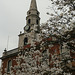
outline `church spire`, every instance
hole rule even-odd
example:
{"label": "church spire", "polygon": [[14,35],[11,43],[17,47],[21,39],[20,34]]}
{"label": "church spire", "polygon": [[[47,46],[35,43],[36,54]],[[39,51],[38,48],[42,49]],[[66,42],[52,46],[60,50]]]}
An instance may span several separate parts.
{"label": "church spire", "polygon": [[31,25],[37,25],[38,30],[39,32],[40,26],[40,19],[39,14],[40,14],[38,10],[37,9],[37,5],[36,0],[31,0],[30,8],[27,13],[26,21],[26,25],[31,27],[30,28],[33,26]]}
{"label": "church spire", "polygon": [[31,0],[30,10],[34,9],[37,10],[37,7],[36,0]]}
{"label": "church spire", "polygon": [[31,0],[30,8],[27,13],[26,21],[26,25],[31,25],[29,26],[34,25],[35,25],[35,24],[39,26],[40,24],[40,19],[39,14],[40,14],[38,10],[37,9],[37,5],[36,0]]}

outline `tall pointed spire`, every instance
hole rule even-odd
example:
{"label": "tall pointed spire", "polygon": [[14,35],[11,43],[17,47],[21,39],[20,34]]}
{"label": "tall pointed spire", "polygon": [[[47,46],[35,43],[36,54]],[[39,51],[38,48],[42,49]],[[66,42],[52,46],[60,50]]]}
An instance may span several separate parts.
{"label": "tall pointed spire", "polygon": [[38,31],[40,28],[40,19],[39,14],[40,14],[38,10],[37,9],[37,5],[36,0],[31,0],[30,8],[27,13],[26,21],[26,25],[30,26],[35,25],[37,25]]}
{"label": "tall pointed spire", "polygon": [[31,2],[30,9],[34,9],[37,10],[37,7],[36,0],[31,0]]}

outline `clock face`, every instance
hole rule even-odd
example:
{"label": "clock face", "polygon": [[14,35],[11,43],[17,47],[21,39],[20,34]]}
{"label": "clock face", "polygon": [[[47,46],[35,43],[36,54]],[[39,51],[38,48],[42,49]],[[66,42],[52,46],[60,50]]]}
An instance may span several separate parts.
{"label": "clock face", "polygon": [[29,25],[26,25],[25,28],[26,31],[29,31],[30,27]]}

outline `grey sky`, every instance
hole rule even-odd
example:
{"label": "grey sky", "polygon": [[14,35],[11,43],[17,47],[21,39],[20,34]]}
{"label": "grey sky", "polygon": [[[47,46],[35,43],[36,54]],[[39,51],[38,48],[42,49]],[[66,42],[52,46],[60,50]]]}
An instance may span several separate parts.
{"label": "grey sky", "polygon": [[[29,9],[31,0],[0,0],[0,58],[2,55],[2,53],[5,48],[7,48],[7,40],[9,35],[9,43],[8,48],[9,50],[17,47],[18,45],[18,35],[20,31],[23,31],[23,27],[25,26],[26,22],[26,16],[27,12]],[[50,5],[50,1],[48,0],[36,0],[37,2],[37,6],[40,13],[41,21],[41,23],[47,22],[45,21],[48,20],[49,16],[46,15],[46,12],[49,11],[49,12],[51,11],[46,8]]]}

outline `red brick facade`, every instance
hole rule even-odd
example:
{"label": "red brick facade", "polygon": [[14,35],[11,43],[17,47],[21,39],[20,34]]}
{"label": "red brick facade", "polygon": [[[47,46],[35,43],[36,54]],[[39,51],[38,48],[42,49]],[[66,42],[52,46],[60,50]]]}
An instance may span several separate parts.
{"label": "red brick facade", "polygon": [[6,58],[2,60],[2,75],[4,75],[5,71],[5,67],[7,70],[8,62],[10,59],[12,62],[12,67],[13,67],[18,64],[16,62],[14,59],[16,59],[17,55],[15,56],[11,56],[13,57]]}

